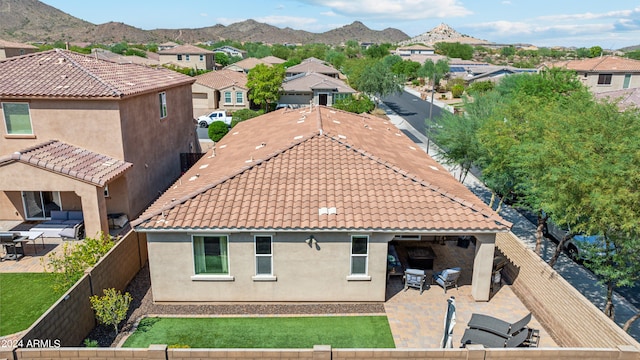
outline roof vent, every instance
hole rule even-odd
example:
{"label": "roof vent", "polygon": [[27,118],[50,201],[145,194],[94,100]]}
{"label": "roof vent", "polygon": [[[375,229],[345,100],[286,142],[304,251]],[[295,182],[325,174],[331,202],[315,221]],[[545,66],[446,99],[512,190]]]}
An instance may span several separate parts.
{"label": "roof vent", "polygon": [[434,170],[437,171],[438,171],[440,170],[436,167],[432,165],[429,166],[429,167]]}
{"label": "roof vent", "polygon": [[262,143],[254,148],[257,150],[266,146],[266,143],[262,142],[264,143]]}
{"label": "roof vent", "polygon": [[342,139],[346,139],[347,137],[344,135],[339,134],[338,137],[338,138]]}
{"label": "roof vent", "polygon": [[322,207],[320,208],[319,209],[319,215],[333,215],[337,214],[337,208],[335,207]]}
{"label": "roof vent", "polygon": [[294,137],[294,140],[298,140],[303,138],[303,136],[301,135]]}
{"label": "roof vent", "polygon": [[336,120],[333,120],[334,123],[339,124],[340,124],[340,121]]}
{"label": "roof vent", "polygon": [[208,167],[210,165],[208,164],[204,164],[200,166],[199,169],[204,169]]}

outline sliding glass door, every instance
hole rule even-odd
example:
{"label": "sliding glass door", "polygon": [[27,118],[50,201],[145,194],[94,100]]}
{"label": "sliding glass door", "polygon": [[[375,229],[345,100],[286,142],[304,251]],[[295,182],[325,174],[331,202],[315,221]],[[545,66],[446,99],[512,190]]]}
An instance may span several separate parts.
{"label": "sliding glass door", "polygon": [[59,192],[23,191],[22,194],[26,220],[39,220],[49,218],[52,210],[61,210],[62,206]]}

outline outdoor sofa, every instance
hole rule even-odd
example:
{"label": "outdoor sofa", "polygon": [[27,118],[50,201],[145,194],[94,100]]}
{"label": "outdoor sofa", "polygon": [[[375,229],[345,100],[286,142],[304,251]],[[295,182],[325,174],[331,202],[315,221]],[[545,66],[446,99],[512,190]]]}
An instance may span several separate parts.
{"label": "outdoor sofa", "polygon": [[74,211],[70,210],[66,211],[58,210],[60,211],[51,211],[51,216],[50,220],[44,221],[33,227],[29,230],[43,232],[43,237],[69,237],[64,234],[76,234],[79,227],[83,226],[84,222],[82,211]]}

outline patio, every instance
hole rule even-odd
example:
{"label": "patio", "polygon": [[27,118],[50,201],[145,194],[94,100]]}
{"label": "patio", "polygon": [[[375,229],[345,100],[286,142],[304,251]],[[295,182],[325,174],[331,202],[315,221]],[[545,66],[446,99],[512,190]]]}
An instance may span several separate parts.
{"label": "patio", "polygon": [[[397,348],[438,348],[444,332],[444,319],[448,298],[454,296],[456,303],[456,323],[453,333],[453,346],[458,348],[468,321],[473,313],[487,314],[508,321],[516,321],[530,312],[512,291],[509,285],[502,282],[502,286],[496,288],[488,302],[476,302],[471,295],[471,274],[475,247],[473,243],[467,248],[457,246],[456,241],[428,243],[435,253],[433,270],[426,270],[428,284],[433,272],[452,267],[462,267],[461,276],[458,282],[459,288],[449,288],[445,294],[443,288],[435,284],[421,294],[418,289],[413,288],[403,291],[402,276],[391,276],[387,286],[387,300],[384,305]],[[541,330],[539,347],[559,347],[534,316],[528,327]],[[400,257],[403,251],[399,250]]]}

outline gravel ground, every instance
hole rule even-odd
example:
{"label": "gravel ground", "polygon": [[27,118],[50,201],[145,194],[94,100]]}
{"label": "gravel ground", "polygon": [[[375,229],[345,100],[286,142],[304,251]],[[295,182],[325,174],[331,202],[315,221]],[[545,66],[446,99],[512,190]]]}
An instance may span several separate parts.
{"label": "gravel ground", "polygon": [[381,313],[385,312],[383,304],[360,304],[356,303],[342,304],[259,304],[219,305],[158,305],[153,303],[150,285],[150,279],[148,266],[144,266],[125,290],[133,297],[127,317],[120,329],[120,333],[116,337],[114,329],[100,325],[91,331],[87,338],[97,340],[100,347],[115,347],[133,328],[136,321],[146,315],[262,315],[281,314],[285,315],[296,314],[362,314]]}

